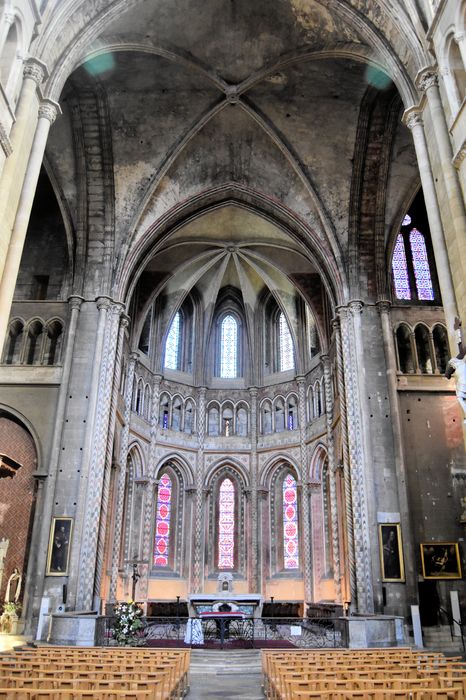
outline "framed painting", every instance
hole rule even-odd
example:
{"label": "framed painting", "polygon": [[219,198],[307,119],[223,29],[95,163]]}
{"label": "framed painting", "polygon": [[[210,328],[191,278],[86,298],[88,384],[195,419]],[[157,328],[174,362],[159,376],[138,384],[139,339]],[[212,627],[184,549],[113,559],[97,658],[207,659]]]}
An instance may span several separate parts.
{"label": "framed painting", "polygon": [[50,535],[49,544],[46,575],[57,576],[64,576],[68,575],[69,558],[73,523],[73,519],[68,517],[54,517],[52,523]]}
{"label": "framed painting", "polygon": [[422,571],[424,579],[458,579],[462,578],[461,566],[458,543],[456,542],[431,542],[420,544]]}
{"label": "framed painting", "polygon": [[401,535],[401,528],[399,523],[384,523],[379,525],[379,542],[382,577],[382,581],[387,582],[405,582],[404,562]]}

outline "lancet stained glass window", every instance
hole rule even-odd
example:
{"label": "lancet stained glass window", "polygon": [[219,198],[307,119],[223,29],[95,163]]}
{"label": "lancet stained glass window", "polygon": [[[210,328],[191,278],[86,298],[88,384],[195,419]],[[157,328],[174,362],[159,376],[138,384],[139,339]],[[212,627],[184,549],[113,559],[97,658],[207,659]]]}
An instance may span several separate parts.
{"label": "lancet stained glass window", "polygon": [[283,538],[284,570],[293,570],[299,568],[298,518],[297,487],[296,481],[290,473],[284,478],[283,485]]}
{"label": "lancet stained glass window", "polygon": [[234,520],[235,512],[235,490],[231,479],[225,478],[221,484],[219,491],[219,512],[218,535],[218,569],[234,569],[234,530],[235,524]]}
{"label": "lancet stained glass window", "polygon": [[407,265],[404,240],[401,232],[397,237],[392,259],[392,266],[395,291],[395,295],[397,299],[407,300],[411,300],[411,293]]}
{"label": "lancet stained glass window", "polygon": [[177,370],[179,368],[181,336],[181,313],[177,312],[173,320],[167,337],[165,351],[165,368]]}
{"label": "lancet stained glass window", "polygon": [[154,555],[154,565],[158,567],[167,567],[169,562],[170,523],[172,494],[172,483],[168,474],[164,474],[161,478],[159,484],[157,503],[156,518],[155,548]]}
{"label": "lancet stained glass window", "polygon": [[280,371],[286,371],[294,368],[293,345],[291,336],[286,319],[283,313],[280,313],[279,318],[279,347]]}
{"label": "lancet stained glass window", "polygon": [[416,283],[418,299],[424,301],[434,301],[434,294],[424,235],[414,227],[410,233],[409,237],[413,263],[414,272]]}
{"label": "lancet stained glass window", "polygon": [[238,324],[235,318],[231,315],[226,315],[221,322],[220,347],[220,376],[223,378],[237,378],[238,370],[237,362],[238,358]]}

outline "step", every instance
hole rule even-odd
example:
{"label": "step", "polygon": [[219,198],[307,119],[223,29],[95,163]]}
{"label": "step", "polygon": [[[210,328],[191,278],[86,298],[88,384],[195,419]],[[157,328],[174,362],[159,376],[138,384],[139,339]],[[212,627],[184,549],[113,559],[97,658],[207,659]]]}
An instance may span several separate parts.
{"label": "step", "polygon": [[233,700],[263,700],[264,696],[261,687],[262,680],[260,651],[254,650],[237,650],[225,651],[203,650],[192,650],[191,655],[189,700],[214,700],[214,698],[221,698]]}

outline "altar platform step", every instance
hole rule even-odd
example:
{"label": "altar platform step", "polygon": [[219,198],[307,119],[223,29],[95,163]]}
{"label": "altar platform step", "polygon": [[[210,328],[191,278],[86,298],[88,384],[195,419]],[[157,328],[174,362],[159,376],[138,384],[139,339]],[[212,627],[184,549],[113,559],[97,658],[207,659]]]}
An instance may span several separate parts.
{"label": "altar platform step", "polygon": [[261,687],[262,678],[261,671],[261,658],[259,650],[227,650],[221,651],[193,649],[191,653],[190,676],[190,688],[188,700],[213,700],[218,697],[227,700],[263,700],[264,696]]}

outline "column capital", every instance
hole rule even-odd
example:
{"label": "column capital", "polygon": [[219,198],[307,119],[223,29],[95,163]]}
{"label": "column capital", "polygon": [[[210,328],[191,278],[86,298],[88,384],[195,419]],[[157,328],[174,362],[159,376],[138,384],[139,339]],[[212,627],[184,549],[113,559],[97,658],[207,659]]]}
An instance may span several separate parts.
{"label": "column capital", "polygon": [[306,378],[304,375],[297,375],[296,377],[296,381],[298,385],[301,384],[305,384]]}
{"label": "column capital", "polygon": [[71,309],[75,309],[79,310],[83,302],[85,301],[83,297],[79,295],[70,295],[68,298],[68,302]]}
{"label": "column capital", "polygon": [[49,76],[48,70],[46,64],[34,57],[30,57],[24,61],[24,65],[23,72],[24,78],[31,79],[38,85],[42,84]]}
{"label": "column capital", "polygon": [[57,116],[62,114],[59,104],[47,98],[46,98],[41,101],[39,108],[38,115],[39,119],[47,119],[50,123],[52,125],[56,119]]}
{"label": "column capital", "polygon": [[15,14],[13,10],[12,9],[8,9],[4,11],[2,19],[6,26],[11,26],[13,23],[15,19]]}
{"label": "column capital", "polygon": [[102,309],[107,310],[109,309],[112,302],[112,300],[109,296],[104,295],[100,296],[99,296],[95,299],[97,307],[99,311]]}
{"label": "column capital", "polygon": [[129,360],[134,363],[138,361],[139,359],[139,352],[135,351],[134,351],[129,354]]}
{"label": "column capital", "polygon": [[457,170],[460,168],[463,162],[466,157],[466,139],[465,139],[453,159],[453,164]]}
{"label": "column capital", "polygon": [[438,71],[436,67],[432,66],[428,66],[421,70],[417,75],[415,81],[416,87],[423,93],[427,92],[430,88],[434,87],[438,87]]}
{"label": "column capital", "polygon": [[350,301],[349,300],[348,307],[354,317],[357,314],[361,314],[364,306],[364,302],[359,299],[355,299]]}
{"label": "column capital", "polygon": [[390,310],[391,306],[391,301],[387,299],[381,299],[376,302],[376,306],[380,314],[388,314]]}
{"label": "column capital", "polygon": [[466,37],[466,33],[464,32],[459,32],[454,34],[454,39],[455,41],[458,45],[464,41],[465,41]]}
{"label": "column capital", "polygon": [[254,386],[252,386],[248,388],[248,390],[251,396],[253,397],[258,395],[258,388]]}
{"label": "column capital", "polygon": [[130,317],[126,314],[123,312],[122,312],[120,320],[120,326],[125,329],[129,327],[130,321]]}
{"label": "column capital", "polygon": [[402,118],[402,122],[412,131],[416,126],[423,126],[422,110],[417,106],[413,106],[404,111]]}

